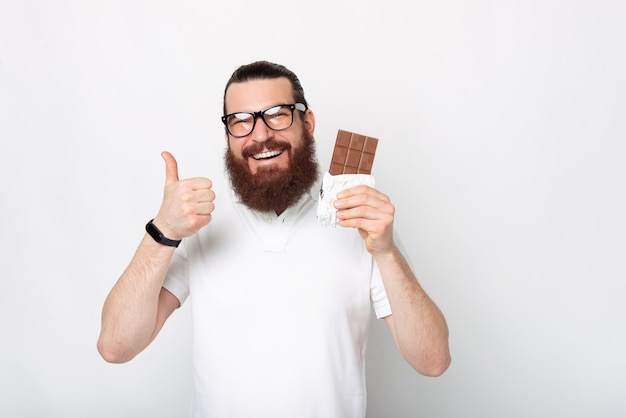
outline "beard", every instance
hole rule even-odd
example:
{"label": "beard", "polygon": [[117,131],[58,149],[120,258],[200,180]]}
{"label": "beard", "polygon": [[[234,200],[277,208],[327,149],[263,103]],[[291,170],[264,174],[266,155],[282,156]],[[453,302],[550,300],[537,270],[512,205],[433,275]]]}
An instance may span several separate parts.
{"label": "beard", "polygon": [[[226,150],[224,157],[227,172],[232,186],[240,201],[251,209],[263,212],[273,211],[278,214],[295,204],[309,191],[319,177],[318,164],[315,155],[315,147],[313,136],[306,131],[301,146],[293,147],[288,143],[271,139],[263,143],[252,145],[242,151],[243,160],[234,156],[228,146]],[[247,163],[248,157],[265,149],[279,149],[281,147],[289,156],[289,167],[285,169],[273,167],[260,167],[256,174],[252,174]]]}

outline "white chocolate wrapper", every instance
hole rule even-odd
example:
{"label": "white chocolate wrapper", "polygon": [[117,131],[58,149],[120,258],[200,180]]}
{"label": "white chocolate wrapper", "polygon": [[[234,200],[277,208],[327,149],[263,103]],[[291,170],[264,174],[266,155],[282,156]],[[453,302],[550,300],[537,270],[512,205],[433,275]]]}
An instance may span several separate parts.
{"label": "white chocolate wrapper", "polygon": [[336,227],[337,223],[336,212],[336,208],[332,205],[336,199],[337,194],[341,191],[348,188],[359,185],[367,185],[373,187],[375,182],[374,176],[367,174],[342,174],[333,176],[327,171],[324,176],[317,208],[317,218],[323,226],[329,226]]}

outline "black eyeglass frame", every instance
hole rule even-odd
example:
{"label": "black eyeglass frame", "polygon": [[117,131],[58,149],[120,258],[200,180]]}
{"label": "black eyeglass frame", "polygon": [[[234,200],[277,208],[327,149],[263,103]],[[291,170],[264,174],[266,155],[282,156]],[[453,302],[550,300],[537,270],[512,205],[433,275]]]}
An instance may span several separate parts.
{"label": "black eyeglass frame", "polygon": [[[306,105],[300,102],[293,104],[278,104],[257,112],[236,112],[222,116],[221,121],[225,126],[228,134],[236,138],[242,138],[249,135],[253,132],[258,118],[261,118],[268,128],[275,131],[280,131],[288,129],[293,125],[293,116],[295,109],[304,112],[308,109]],[[291,111],[291,123],[286,128],[276,129],[271,127],[265,119],[264,116],[267,111],[278,107],[288,107]],[[236,115],[240,115],[243,114],[250,115],[253,119],[251,131],[244,135],[235,135],[231,132],[227,122],[229,117]]]}

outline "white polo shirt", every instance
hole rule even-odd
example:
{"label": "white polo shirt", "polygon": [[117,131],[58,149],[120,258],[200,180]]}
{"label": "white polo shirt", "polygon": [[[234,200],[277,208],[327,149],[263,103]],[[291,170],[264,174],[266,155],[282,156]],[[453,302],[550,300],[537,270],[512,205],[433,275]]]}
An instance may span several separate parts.
{"label": "white polo shirt", "polygon": [[308,193],[297,205],[280,214],[254,212],[238,202],[231,191],[217,194],[212,222],[195,235],[186,239],[176,251],[163,286],[184,302],[190,296],[194,331],[193,346],[194,388],[191,416],[196,417],[290,417],[319,417],[328,418],[365,417],[366,403],[365,367],[365,350],[371,307],[379,318],[391,314],[379,271],[357,231],[353,229],[321,226],[316,217],[316,202]]}

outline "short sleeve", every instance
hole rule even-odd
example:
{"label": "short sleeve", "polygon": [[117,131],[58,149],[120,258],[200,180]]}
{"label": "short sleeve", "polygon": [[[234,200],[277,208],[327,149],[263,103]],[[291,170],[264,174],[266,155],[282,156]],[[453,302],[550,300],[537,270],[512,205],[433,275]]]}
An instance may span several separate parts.
{"label": "short sleeve", "polygon": [[[377,318],[381,319],[392,314],[391,308],[384,287],[380,271],[375,261],[373,263],[373,269],[371,283],[371,299],[374,310],[376,314]],[[394,240],[398,248],[413,271],[412,263],[398,234],[394,231]]]}
{"label": "short sleeve", "polygon": [[376,262],[373,261],[371,282],[370,289],[370,294],[372,305],[378,319],[391,315],[391,308],[386,293],[383,283],[380,271]]}

